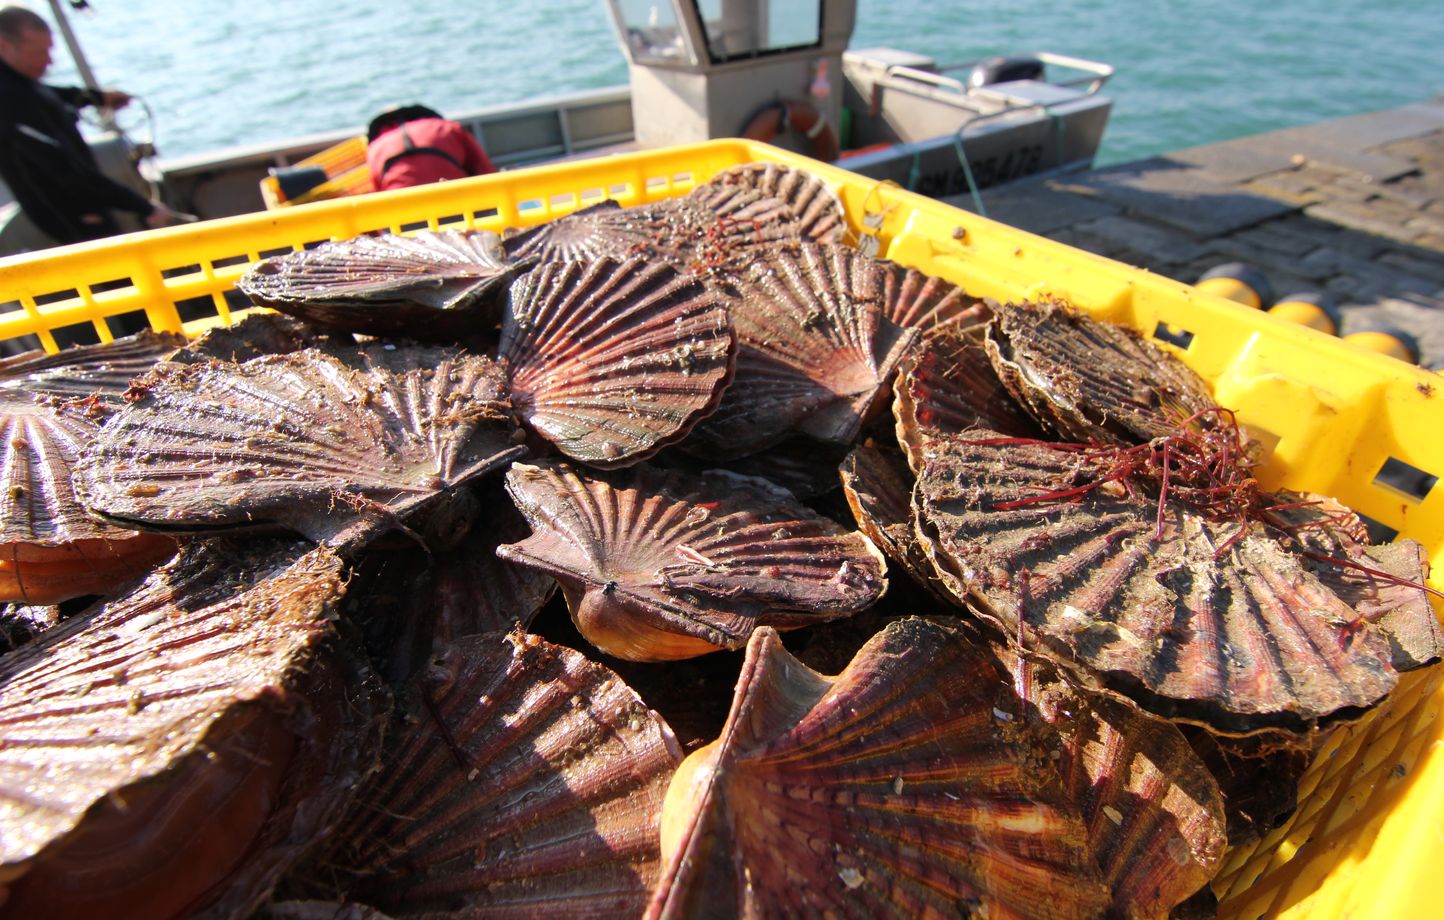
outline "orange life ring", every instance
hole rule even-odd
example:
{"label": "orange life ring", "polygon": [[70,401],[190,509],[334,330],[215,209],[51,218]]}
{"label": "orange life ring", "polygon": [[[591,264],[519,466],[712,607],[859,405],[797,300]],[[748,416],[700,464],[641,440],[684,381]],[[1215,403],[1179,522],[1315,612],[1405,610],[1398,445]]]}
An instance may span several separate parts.
{"label": "orange life ring", "polygon": [[839,151],[837,136],[824,116],[809,102],[792,99],[783,99],[769,104],[756,113],[747,123],[740,133],[742,137],[769,143],[779,134],[790,130],[798,132],[810,141],[814,157],[824,162],[832,162],[837,158]]}

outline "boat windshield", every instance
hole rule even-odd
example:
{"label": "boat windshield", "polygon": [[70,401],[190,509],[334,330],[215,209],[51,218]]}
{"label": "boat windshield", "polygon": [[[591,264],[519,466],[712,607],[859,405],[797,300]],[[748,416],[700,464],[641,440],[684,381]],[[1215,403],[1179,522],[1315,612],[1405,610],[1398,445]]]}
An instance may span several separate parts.
{"label": "boat windshield", "polygon": [[609,0],[613,21],[617,28],[629,57],[634,63],[647,64],[696,65],[697,59],[686,39],[685,31],[679,27],[676,8],[670,0]]}
{"label": "boat windshield", "polygon": [[696,8],[706,32],[708,54],[713,63],[717,63],[821,46],[822,0],[690,0]]}

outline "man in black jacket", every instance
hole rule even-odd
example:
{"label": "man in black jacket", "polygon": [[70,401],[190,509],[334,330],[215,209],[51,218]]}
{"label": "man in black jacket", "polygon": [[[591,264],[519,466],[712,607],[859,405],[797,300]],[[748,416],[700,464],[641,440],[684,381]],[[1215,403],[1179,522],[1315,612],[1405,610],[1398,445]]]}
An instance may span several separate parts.
{"label": "man in black jacket", "polygon": [[87,105],[120,108],[131,100],[125,93],[50,86],[38,82],[49,67],[52,38],[48,24],[31,10],[16,6],[0,7],[0,174],[23,211],[39,228],[59,243],[75,243],[115,234],[120,230],[107,209],[136,212],[148,227],[161,227],[174,221],[176,213],[104,175],[76,126],[76,109]]}

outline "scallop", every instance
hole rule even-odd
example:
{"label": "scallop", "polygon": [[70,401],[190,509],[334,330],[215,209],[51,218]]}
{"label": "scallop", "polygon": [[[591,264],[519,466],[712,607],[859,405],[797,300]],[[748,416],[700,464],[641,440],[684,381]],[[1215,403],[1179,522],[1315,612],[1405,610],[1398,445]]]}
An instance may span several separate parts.
{"label": "scallop", "polygon": [[659,868],[658,824],[666,786],[682,756],[669,728],[613,673],[572,650],[516,631],[469,637],[448,648],[407,690],[405,722],[381,769],[322,858],[300,876],[312,883],[339,879],[346,900],[373,906],[393,917],[487,915],[566,917],[635,916],[641,911]]}
{"label": "scallop", "polygon": [[1000,306],[986,338],[986,348],[999,376],[1018,401],[1028,407],[1034,416],[1068,440],[1098,443],[1137,443],[1218,422],[1218,408],[1205,382],[1185,364],[1129,328],[1097,320],[1055,302],[1023,303]]}
{"label": "scallop", "polygon": [[984,428],[929,443],[914,498],[920,538],[942,581],[960,600],[1024,648],[1047,655],[1074,678],[1133,697],[1157,714],[1196,721],[1223,732],[1241,733],[1275,727],[1297,730],[1357,714],[1378,702],[1397,683],[1388,637],[1370,623],[1351,631],[1354,610],[1327,587],[1277,533],[1254,520],[1209,517],[1179,502],[1159,500],[1117,481],[1106,482],[1081,462],[1075,444],[1013,443]]}
{"label": "scallop", "polygon": [[717,471],[697,476],[642,467],[604,479],[563,465],[539,466],[515,464],[507,475],[507,489],[534,530],[529,539],[497,549],[501,558],[547,572],[558,580],[581,635],[604,652],[627,660],[660,661],[742,647],[758,623],[790,628],[850,615],[878,601],[886,587],[884,559],[868,540],[801,506],[789,493],[765,481]]}
{"label": "scallop", "polygon": [[956,604],[954,597],[938,582],[935,569],[917,538],[911,500],[915,480],[908,472],[901,453],[874,446],[859,445],[851,452],[839,468],[844,494],[860,530],[916,583],[945,604]]}
{"label": "scallop", "polygon": [[508,260],[498,236],[483,230],[422,231],[408,236],[386,233],[334,242],[257,262],[235,283],[254,303],[293,315],[326,330],[400,336],[431,341],[450,341],[480,333],[495,323],[509,282],[532,263],[526,260]]}
{"label": "scallop", "polygon": [[255,359],[239,365],[217,362],[177,367],[106,425],[78,468],[76,483],[87,506],[111,519],[160,530],[232,529],[271,524],[339,545],[401,525],[422,537],[458,530],[449,516],[456,487],[521,455],[500,368],[487,358],[452,351],[417,347],[373,346],[332,352],[312,350]]}
{"label": "scallop", "polygon": [[866,423],[884,409],[892,374],[918,334],[886,319],[883,301],[888,268],[848,247],[801,245],[769,249],[728,282],[741,299],[732,312],[739,348],[736,379],[716,412],[698,426],[686,449],[711,458],[732,459],[760,451],[798,432],[828,443],[852,443]]}
{"label": "scallop", "polygon": [[1228,841],[1223,800],[1216,782],[1178,727],[1107,695],[1084,693],[1064,682],[1053,668],[1004,650],[999,655],[1019,694],[1059,734],[1058,757],[1053,758],[1069,799],[1079,804],[1088,828],[1089,846],[1112,893],[1111,915],[1132,918],[1167,918],[1173,908],[1208,883],[1220,867]]}
{"label": "scallop", "polygon": [[984,328],[993,318],[996,302],[971,296],[961,288],[943,279],[906,267],[892,265],[886,278],[884,298],[888,319],[900,326],[927,331],[941,325],[953,326],[962,334],[980,337]]}
{"label": "scallop", "polygon": [[75,615],[0,661],[0,897],[9,915],[66,918],[106,916],[245,916],[265,902],[280,878],[336,820],[370,770],[388,700],[360,656],[335,630],[336,607],[344,587],[343,563],[329,550],[289,541],[197,541],[129,594]]}
{"label": "scallop", "polygon": [[915,472],[921,467],[924,443],[931,438],[979,427],[992,429],[1009,437],[1039,438],[1044,436],[1036,422],[1015,402],[996,374],[981,343],[959,325],[947,324],[929,330],[900,364],[894,382],[893,412],[898,443],[904,447],[910,468]]}
{"label": "scallop", "polygon": [[1051,731],[1027,720],[995,663],[936,623],[911,619],[890,625],[867,643],[842,673],[832,678],[812,671],[787,653],[774,629],[760,628],[752,635],[727,723],[718,741],[690,755],[671,782],[663,812],[663,871],[646,916],[937,916],[954,915],[1085,917],[1100,915],[1110,898],[1089,851],[1085,825],[1047,761]]}
{"label": "scallop", "polygon": [[847,231],[846,213],[838,196],[824,181],[807,171],[777,163],[748,163],[724,170],[689,194],[689,198],[728,220],[755,223],[765,242],[786,239],[823,243],[842,243]]}
{"label": "scallop", "polygon": [[69,400],[91,400],[108,410],[119,405],[132,377],[141,374],[185,344],[185,339],[180,335],[147,331],[106,343],[74,347],[52,354],[34,351],[0,360],[0,389],[39,398],[48,403]]}
{"label": "scallop", "polygon": [[604,469],[630,465],[679,440],[716,407],[733,375],[735,352],[727,299],[666,265],[634,258],[623,261],[603,259],[588,263],[547,263],[514,283],[498,356],[508,370],[511,399],[528,426],[567,456]]}

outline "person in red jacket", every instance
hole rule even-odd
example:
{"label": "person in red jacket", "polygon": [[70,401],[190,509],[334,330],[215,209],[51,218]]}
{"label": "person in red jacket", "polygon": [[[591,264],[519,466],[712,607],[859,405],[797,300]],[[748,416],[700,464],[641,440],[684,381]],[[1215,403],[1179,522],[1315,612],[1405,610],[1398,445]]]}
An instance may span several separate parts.
{"label": "person in red jacket", "polygon": [[462,126],[421,105],[411,105],[391,109],[374,118],[368,129],[367,162],[376,190],[396,189],[495,172],[495,167],[476,139]]}

